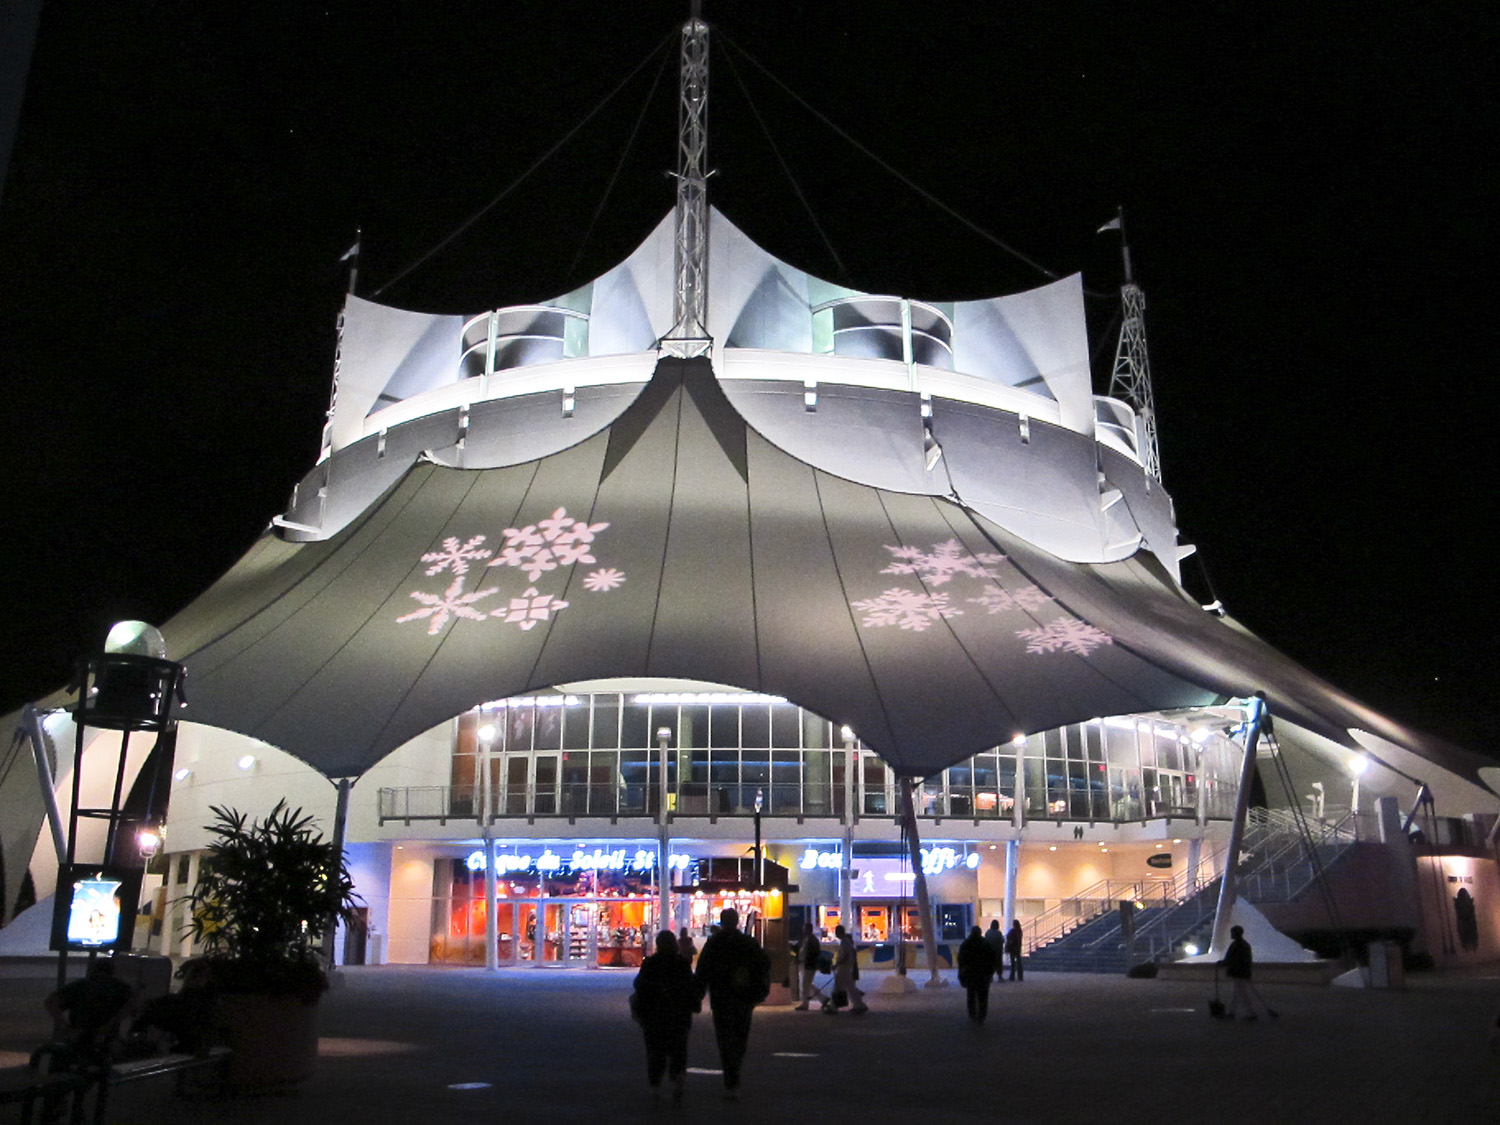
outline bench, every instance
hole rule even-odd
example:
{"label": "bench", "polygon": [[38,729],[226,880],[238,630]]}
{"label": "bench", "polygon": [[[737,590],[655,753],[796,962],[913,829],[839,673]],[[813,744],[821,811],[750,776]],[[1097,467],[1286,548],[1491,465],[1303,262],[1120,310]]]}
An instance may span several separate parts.
{"label": "bench", "polygon": [[103,1068],[43,1071],[30,1067],[16,1067],[0,1071],[0,1105],[19,1104],[22,1108],[21,1122],[25,1125],[33,1121],[38,1104],[43,1107],[45,1120],[62,1120],[66,1106],[66,1121],[80,1124],[86,1120],[86,1104],[89,1091],[97,1090],[92,1118],[97,1123],[106,1121],[109,1089],[120,1085],[169,1075],[175,1077],[179,1094],[185,1091],[188,1076],[197,1073],[216,1074],[212,1088],[217,1092],[227,1072],[231,1051],[228,1047],[213,1047],[204,1055],[176,1053],[117,1062]]}
{"label": "bench", "polygon": [[90,1083],[88,1076],[72,1073],[42,1074],[29,1067],[11,1067],[0,1071],[0,1105],[20,1105],[22,1125],[28,1125],[35,1120],[34,1115],[38,1102],[45,1107],[62,1105],[69,1098],[73,1099],[72,1121],[81,1121],[82,1108],[80,1096]]}
{"label": "bench", "polygon": [[105,1122],[109,1090],[113,1087],[168,1075],[175,1076],[177,1093],[185,1092],[188,1075],[203,1072],[217,1075],[214,1084],[215,1093],[222,1085],[232,1052],[229,1047],[217,1046],[211,1048],[204,1054],[176,1053],[123,1061],[111,1064],[103,1073],[95,1078],[99,1088],[95,1103],[94,1122]]}

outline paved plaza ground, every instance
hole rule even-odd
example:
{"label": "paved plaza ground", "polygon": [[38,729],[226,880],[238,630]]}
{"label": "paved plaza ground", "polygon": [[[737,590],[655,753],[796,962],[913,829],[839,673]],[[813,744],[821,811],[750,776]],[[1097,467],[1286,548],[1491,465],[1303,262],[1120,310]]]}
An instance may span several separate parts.
{"label": "paved plaza ground", "polygon": [[[1418,975],[1401,991],[1365,991],[1309,985],[1267,985],[1266,998],[1283,1016],[1277,1021],[1222,1023],[1207,1018],[1208,983],[1033,972],[1024,982],[995,984],[989,1023],[977,1028],[965,1019],[963,991],[955,986],[898,997],[870,992],[871,1012],[859,1018],[765,1006],[756,1015],[741,1101],[723,1101],[709,1016],[695,1021],[686,1104],[653,1104],[646,1089],[642,1046],[626,1011],[631,971],[506,970],[370,967],[342,970],[342,982],[323,1002],[319,1072],[298,1094],[190,1102],[172,1097],[170,1081],[123,1088],[112,1098],[111,1121],[126,1123],[418,1123],[442,1120],[604,1124],[718,1119],[726,1121],[1109,1123],[1485,1123],[1500,1120],[1500,1058],[1490,1052],[1488,1029],[1500,1008],[1500,969]],[[40,1003],[51,983],[51,969],[40,963],[0,962],[0,1065],[15,1065],[47,1031]]]}

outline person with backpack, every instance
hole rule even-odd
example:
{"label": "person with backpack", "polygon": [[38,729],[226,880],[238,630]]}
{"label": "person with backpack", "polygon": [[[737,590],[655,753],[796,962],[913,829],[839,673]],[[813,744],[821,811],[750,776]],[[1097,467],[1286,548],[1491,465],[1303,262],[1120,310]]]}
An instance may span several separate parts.
{"label": "person with backpack", "polygon": [[987,1015],[990,986],[998,964],[993,948],[985,939],[983,932],[976,924],[958,949],[957,960],[959,982],[966,990],[967,1009],[970,1020],[978,1024],[983,1024]]}
{"label": "person with backpack", "polygon": [[734,908],[726,908],[721,912],[719,930],[706,940],[699,954],[695,976],[700,996],[707,994],[712,1010],[712,1018],[723,1071],[725,1098],[738,1100],[743,1059],[746,1053],[754,1008],[770,994],[771,958],[753,938],[739,931],[739,914]]}

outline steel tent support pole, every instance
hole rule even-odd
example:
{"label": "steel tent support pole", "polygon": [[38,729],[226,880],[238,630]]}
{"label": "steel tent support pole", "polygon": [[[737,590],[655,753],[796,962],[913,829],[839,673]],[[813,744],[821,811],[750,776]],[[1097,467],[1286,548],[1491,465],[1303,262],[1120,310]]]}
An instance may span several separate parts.
{"label": "steel tent support pole", "polygon": [[914,882],[930,979],[924,987],[944,987],[945,983],[938,973],[935,929],[925,873],[923,868],[913,792],[916,784],[911,777],[902,776],[899,780],[901,812],[906,831],[910,858],[915,875]]}
{"label": "steel tent support pole", "polygon": [[1267,717],[1264,695],[1258,692],[1251,704],[1251,714],[1245,740],[1245,749],[1236,800],[1236,808],[1229,841],[1226,848],[1224,865],[1210,951],[1221,956],[1226,947],[1237,890],[1237,870],[1247,819],[1257,746]]}
{"label": "steel tent support pole", "polygon": [[[334,780],[337,792],[332,841],[332,862],[334,866],[329,878],[337,880],[343,861],[350,791],[356,779],[345,777]],[[330,926],[325,934],[323,944],[323,956],[326,967],[333,968],[335,961],[336,926]]]}
{"label": "steel tent support pole", "polygon": [[67,849],[66,835],[56,797],[54,777],[47,756],[42,714],[33,704],[27,703],[22,710],[22,728],[30,743],[38,778],[38,782],[57,859],[60,865],[64,860]]}

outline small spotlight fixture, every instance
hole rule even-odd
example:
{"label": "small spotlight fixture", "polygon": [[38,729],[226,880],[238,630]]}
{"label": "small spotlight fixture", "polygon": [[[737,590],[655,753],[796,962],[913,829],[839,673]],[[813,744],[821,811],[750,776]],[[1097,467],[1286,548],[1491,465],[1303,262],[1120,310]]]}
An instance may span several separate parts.
{"label": "small spotlight fixture", "polygon": [[161,848],[163,840],[160,830],[149,824],[141,827],[137,832],[136,837],[137,847],[141,856],[149,860],[157,855]]}

